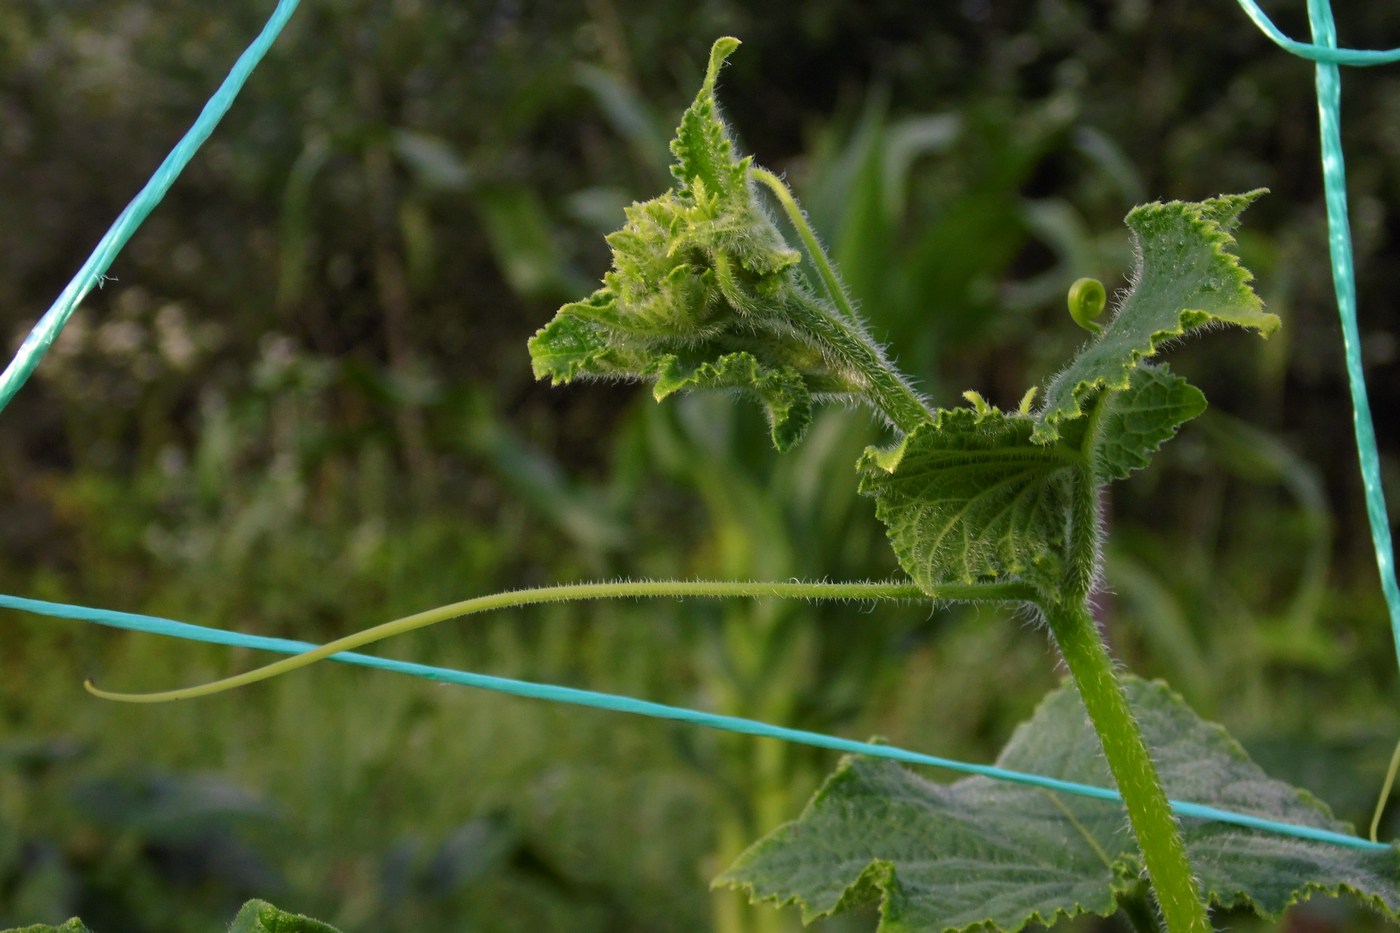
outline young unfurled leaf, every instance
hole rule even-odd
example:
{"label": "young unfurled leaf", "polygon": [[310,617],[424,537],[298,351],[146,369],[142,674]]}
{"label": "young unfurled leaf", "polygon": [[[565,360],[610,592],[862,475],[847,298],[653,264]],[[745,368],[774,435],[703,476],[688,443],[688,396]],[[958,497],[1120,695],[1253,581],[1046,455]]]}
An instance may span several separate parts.
{"label": "young unfurled leaf", "polygon": [[[1116,909],[1115,898],[1133,889],[1142,869],[1120,805],[974,777],[946,785],[932,783],[891,762],[847,758],[798,818],[754,845],[715,883],[745,889],[753,899],[798,904],[806,921],[879,899],[882,931],[1020,930],[1029,924],[1084,913],[1107,915]],[[1182,819],[1192,865],[1207,897],[1222,906],[1246,906],[1267,917],[1277,917],[1287,906],[1319,893],[1353,895],[1392,919],[1400,909],[1400,857],[1395,850],[1363,851],[1214,822]],[[1220,727],[1202,721],[1167,687],[1128,677],[1126,687],[1170,797],[1342,833],[1351,832],[1310,794],[1268,777]],[[1077,692],[1069,686],[1051,693],[1031,719],[1018,728],[997,762],[1001,767],[1105,787],[1112,786],[1098,740],[1089,725]]]}
{"label": "young unfurled leaf", "polygon": [[914,398],[856,321],[845,321],[815,292],[800,269],[800,253],[789,247],[761,204],[750,173],[751,159],[739,157],[728,129],[719,116],[714,90],[720,66],[738,44],[733,38],[716,41],[701,91],[682,119],[672,146],[677,189],[626,210],[627,225],[608,237],[614,263],[601,288],[585,300],[568,304],[529,341],[535,376],[561,383],[585,377],[653,381],[657,400],[685,388],[724,388],[755,396],[768,413],[774,444],[782,450],[799,441],[807,426],[814,397],[867,398],[880,407],[876,382]]}
{"label": "young unfurled leaf", "polygon": [[1181,424],[1201,414],[1207,407],[1205,396],[1183,378],[1172,373],[1166,367],[1141,364],[1131,374],[1128,388],[1109,397],[1092,453],[1096,481],[1102,483],[1126,478],[1130,473],[1148,466],[1150,455],[1174,435]]}
{"label": "young unfurled leaf", "polygon": [[713,44],[705,78],[697,98],[683,116],[670,148],[677,161],[671,170],[683,193],[692,194],[700,187],[737,206],[746,201],[748,184],[747,171],[749,160],[738,158],[728,129],[719,114],[714,92],[719,69],[741,42],[733,37],[722,37]]}
{"label": "young unfurled leaf", "polygon": [[977,409],[941,409],[935,422],[911,433],[893,450],[868,449],[857,468],[862,472],[861,492],[874,497],[900,564],[920,587],[930,592],[942,584],[1022,578],[1053,586],[1065,564],[1068,542],[1068,518],[1086,477],[1088,460],[1068,443],[1036,444],[1030,439],[1035,425],[1032,417],[1002,413],[984,404]]}
{"label": "young unfurled leaf", "polygon": [[1155,354],[1164,342],[1213,323],[1239,325],[1267,336],[1279,326],[1278,317],[1263,311],[1261,302],[1250,286],[1251,276],[1233,253],[1233,230],[1242,211],[1263,193],[1263,189],[1239,195],[1225,195],[1198,203],[1174,202],[1142,205],[1130,212],[1125,221],[1133,232],[1138,261],[1132,278],[1133,286],[1103,330],[1049,384],[1034,438],[1041,443],[1056,439],[1063,424],[1081,416],[1089,399],[1101,389],[1124,389],[1139,361]]}
{"label": "young unfurled leaf", "polygon": [[[1260,192],[1187,204],[1179,202],[1141,206],[1128,215],[1140,255],[1134,287],[1110,322],[1050,384],[1040,413],[999,413],[973,394],[974,408],[939,412],[935,422],[916,429],[893,451],[871,451],[861,460],[862,491],[874,497],[902,567],[929,593],[943,583],[1021,578],[1052,594],[1064,581],[1085,589],[1092,582],[1083,558],[1068,559],[1076,535],[1094,515],[1096,487],[1147,466],[1150,457],[1183,423],[1205,410],[1204,395],[1164,367],[1146,364],[1163,341],[1214,322],[1234,323],[1268,333],[1278,326],[1278,318],[1264,312],[1249,285],[1250,276],[1229,250],[1237,216]],[[1074,580],[1060,579],[1067,568]]]}

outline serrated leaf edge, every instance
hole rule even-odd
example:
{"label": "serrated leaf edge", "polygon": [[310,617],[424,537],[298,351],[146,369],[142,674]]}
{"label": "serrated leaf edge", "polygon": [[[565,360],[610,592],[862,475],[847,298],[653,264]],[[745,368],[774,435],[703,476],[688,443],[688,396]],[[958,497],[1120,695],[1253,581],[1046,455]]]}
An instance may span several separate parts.
{"label": "serrated leaf edge", "polygon": [[[1238,216],[1269,189],[1260,188],[1240,194],[1218,196],[1201,202],[1171,201],[1137,205],[1124,220],[1132,232],[1135,260],[1128,293],[1137,287],[1143,260],[1142,234],[1136,222],[1151,212],[1183,210],[1220,261],[1229,267],[1231,276],[1239,287],[1249,292],[1249,304],[1255,313],[1231,317],[1209,314],[1198,309],[1184,308],[1178,311],[1176,328],[1149,333],[1147,349],[1133,348],[1117,379],[1102,377],[1080,381],[1070,392],[1071,408],[1059,410],[1049,408],[1053,386],[1073,366],[1073,361],[1048,381],[1044,396],[1046,406],[1036,416],[1037,423],[1033,438],[1037,443],[1050,443],[1059,437],[1059,423],[1082,417],[1085,413],[1085,402],[1099,389],[1120,390],[1126,388],[1132,372],[1143,360],[1154,356],[1172,341],[1201,325],[1232,324],[1254,330],[1265,339],[1282,325],[1278,316],[1262,310],[1262,302],[1249,286],[1255,278],[1232,250],[1236,242],[1231,232],[1238,224]],[[1110,322],[1088,345],[1108,338],[1124,301],[1117,301]]]}

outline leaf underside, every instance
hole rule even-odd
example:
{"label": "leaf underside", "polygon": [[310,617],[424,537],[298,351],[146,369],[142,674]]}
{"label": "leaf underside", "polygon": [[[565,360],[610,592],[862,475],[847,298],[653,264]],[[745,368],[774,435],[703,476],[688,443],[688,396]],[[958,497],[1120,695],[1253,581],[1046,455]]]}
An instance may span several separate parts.
{"label": "leaf underside", "polygon": [[[757,842],[715,884],[744,889],[753,900],[799,905],[805,922],[879,900],[883,933],[988,929],[1012,931],[1078,914],[1108,915],[1116,910],[1115,897],[1135,889],[1143,868],[1120,805],[977,777],[936,785],[889,761],[848,757],[817,793],[799,818]],[[1183,818],[1182,827],[1194,871],[1213,904],[1249,907],[1269,919],[1316,893],[1352,895],[1391,920],[1400,912],[1400,852],[1358,850],[1214,822]],[[1126,677],[1129,695],[1170,797],[1336,832],[1351,832],[1326,806],[1305,792],[1268,777],[1220,727],[1201,720],[1166,686]],[[998,760],[999,767],[1100,786],[1113,785],[1077,692],[1065,686],[1049,695],[1030,720],[1018,727]]]}
{"label": "leaf underside", "polygon": [[1151,455],[1176,433],[1180,425],[1204,412],[1207,406],[1205,396],[1185,379],[1170,372],[1166,367],[1141,364],[1132,371],[1127,389],[1112,394],[1106,401],[1102,426],[1092,451],[1094,476],[1098,483],[1124,479],[1132,473],[1149,465]]}
{"label": "leaf underside", "polygon": [[1093,488],[1147,466],[1151,454],[1174,435],[1180,424],[1204,411],[1204,395],[1165,367],[1140,365],[1130,376],[1128,388],[1102,399],[1092,438],[1086,435],[1086,419],[1077,420],[1049,445],[1035,442],[1036,420],[1028,415],[1002,412],[991,407],[942,409],[933,423],[917,429],[892,450],[869,448],[859,463],[862,492],[876,498],[876,509],[903,569],[931,596],[942,584],[1021,579],[1053,590],[1069,562],[1075,497],[1093,494]]}

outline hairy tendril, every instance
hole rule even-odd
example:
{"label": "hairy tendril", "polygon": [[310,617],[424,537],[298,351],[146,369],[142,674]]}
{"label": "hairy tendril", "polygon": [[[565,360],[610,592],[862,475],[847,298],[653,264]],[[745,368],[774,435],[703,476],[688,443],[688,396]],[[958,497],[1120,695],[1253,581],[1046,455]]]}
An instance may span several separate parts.
{"label": "hairy tendril", "polygon": [[289,673],[334,655],[443,622],[485,612],[538,604],[636,598],[772,598],[874,601],[901,600],[938,600],[1027,602],[1033,595],[1031,587],[1017,583],[981,583],[950,585],[931,594],[911,582],[828,582],[662,581],[620,581],[559,585],[497,593],[456,602],[377,625],[319,647],[237,675],[186,688],[146,693],[115,692],[98,687],[90,680],[84,682],[85,690],[100,698],[129,703],[157,703],[208,696]]}

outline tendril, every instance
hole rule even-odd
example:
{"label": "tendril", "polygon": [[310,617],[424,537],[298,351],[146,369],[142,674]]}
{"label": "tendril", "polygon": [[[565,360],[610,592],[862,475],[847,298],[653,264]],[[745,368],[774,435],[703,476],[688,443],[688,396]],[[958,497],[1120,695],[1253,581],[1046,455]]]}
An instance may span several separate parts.
{"label": "tendril", "polygon": [[90,679],[83,684],[89,693],[100,698],[129,703],[155,703],[208,696],[285,674],[337,654],[448,620],[489,611],[544,603],[636,598],[779,598],[819,600],[939,600],[1023,602],[1033,597],[1029,587],[1018,583],[978,583],[950,585],[927,592],[911,582],[838,582],[664,581],[607,582],[560,585],[492,594],[442,606],[377,625],[310,650],[237,675],[186,688],[146,693],[125,693],[98,688]]}
{"label": "tendril", "polygon": [[1095,320],[1102,315],[1107,303],[1105,287],[1099,280],[1087,276],[1075,281],[1070,287],[1067,299],[1068,309],[1071,317],[1080,327],[1094,334],[1100,333],[1102,328]]}

